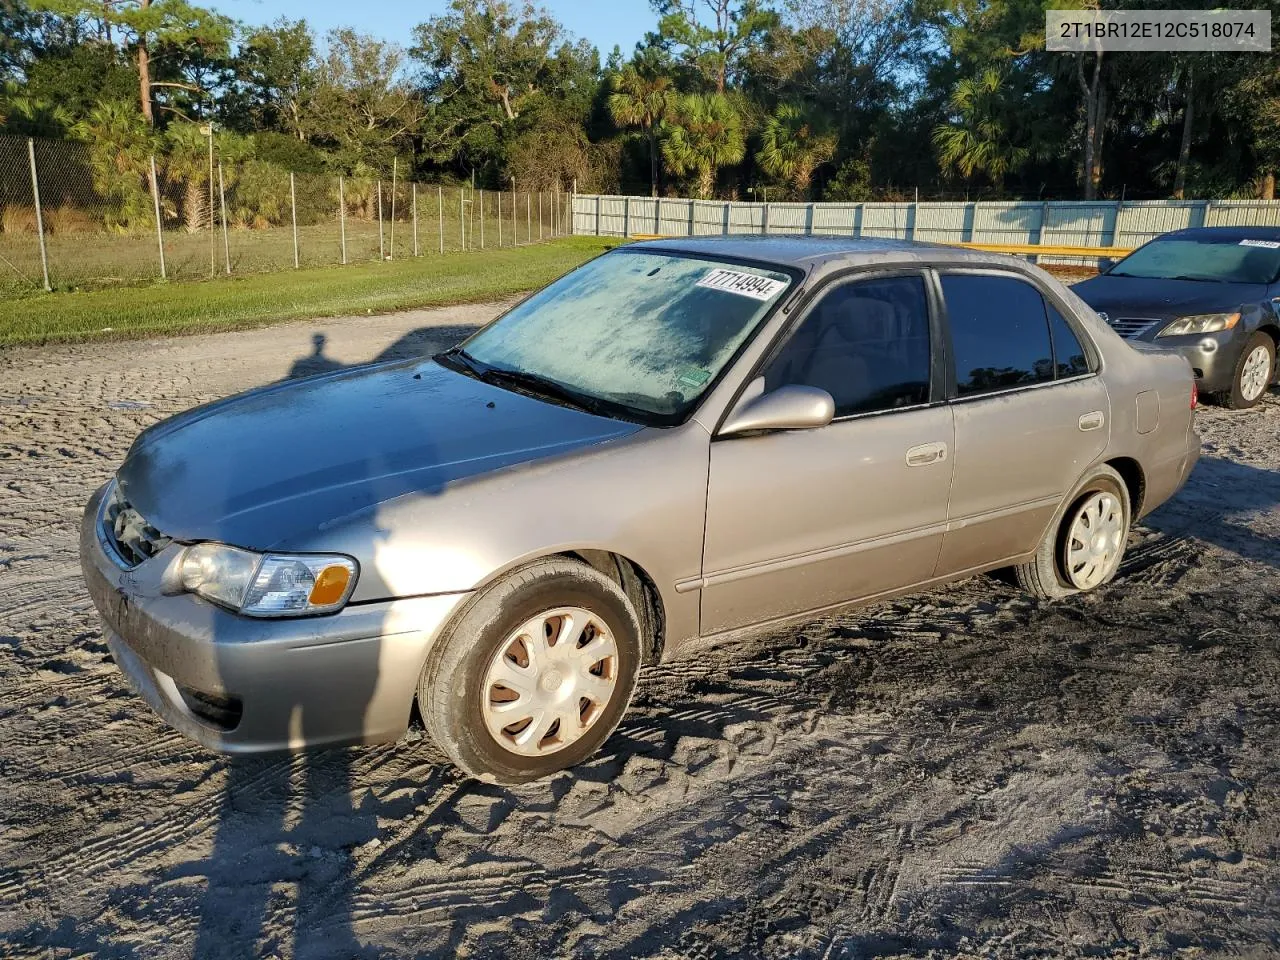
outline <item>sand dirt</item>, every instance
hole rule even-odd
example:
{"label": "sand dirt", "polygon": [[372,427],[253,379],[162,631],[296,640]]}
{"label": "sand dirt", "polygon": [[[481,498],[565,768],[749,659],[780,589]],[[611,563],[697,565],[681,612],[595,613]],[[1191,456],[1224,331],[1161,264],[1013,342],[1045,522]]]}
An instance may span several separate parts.
{"label": "sand dirt", "polygon": [[86,497],[113,470],[140,428],[189,406],[294,373],[444,346],[496,312],[491,305],[281,326],[238,334],[0,352],[0,955],[7,957],[608,957],[701,958],[1277,956],[1280,948],[1280,398],[1243,414],[1202,408],[1205,456],[1185,491],[1134,531],[1121,577],[1097,594],[1060,603],[1038,603],[988,577],[701,654],[645,673],[634,708],[603,754],[579,769],[528,787],[505,789],[460,779],[418,733],[394,745],[235,761],[212,755],[168,729],[130,692],[111,662],[78,571],[75,528]]}

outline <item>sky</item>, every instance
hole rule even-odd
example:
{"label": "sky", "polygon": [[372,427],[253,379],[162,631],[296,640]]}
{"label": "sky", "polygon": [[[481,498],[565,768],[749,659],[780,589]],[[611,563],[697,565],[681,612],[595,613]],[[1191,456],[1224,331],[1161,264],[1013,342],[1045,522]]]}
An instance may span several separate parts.
{"label": "sky", "polygon": [[[448,10],[448,0],[380,0],[369,7],[338,0],[206,0],[205,4],[233,18],[253,25],[269,23],[279,18],[305,19],[320,36],[332,28],[345,26],[408,46],[413,26]],[[626,55],[657,22],[648,0],[542,0],[538,5],[544,7],[574,35],[585,38],[597,46],[603,60],[617,43]]]}

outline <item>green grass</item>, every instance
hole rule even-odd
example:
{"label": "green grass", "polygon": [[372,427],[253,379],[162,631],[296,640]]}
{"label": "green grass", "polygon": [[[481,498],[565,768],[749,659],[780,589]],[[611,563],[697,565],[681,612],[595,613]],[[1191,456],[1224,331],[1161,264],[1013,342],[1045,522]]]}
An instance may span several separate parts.
{"label": "green grass", "polygon": [[491,300],[537,288],[617,243],[607,238],[576,237],[520,248],[425,256],[393,262],[305,269],[197,282],[175,282],[84,292],[53,293],[0,302],[0,346],[109,339],[124,339],[236,329],[298,319],[372,313]]}

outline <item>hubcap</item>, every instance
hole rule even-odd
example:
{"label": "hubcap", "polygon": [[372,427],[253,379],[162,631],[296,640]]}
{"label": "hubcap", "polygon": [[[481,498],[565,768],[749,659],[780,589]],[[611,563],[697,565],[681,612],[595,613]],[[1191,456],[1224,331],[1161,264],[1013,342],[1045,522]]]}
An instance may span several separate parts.
{"label": "hubcap", "polygon": [[1066,547],[1066,577],[1074,587],[1083,590],[1095,587],[1104,581],[1119,564],[1125,535],[1123,511],[1120,502],[1113,494],[1096,492],[1087,497],[1077,510],[1069,528]]}
{"label": "hubcap", "polygon": [[1270,372],[1271,360],[1269,352],[1265,346],[1258,346],[1248,355],[1241,372],[1241,394],[1247,400],[1252,401],[1260,397],[1267,385],[1270,378]]}
{"label": "hubcap", "polygon": [[580,607],[555,608],[528,620],[502,641],[486,672],[481,697],[481,710],[487,730],[504,749],[523,756],[542,756],[562,750],[582,737],[600,719],[616,690],[618,674],[617,645],[602,619]]}

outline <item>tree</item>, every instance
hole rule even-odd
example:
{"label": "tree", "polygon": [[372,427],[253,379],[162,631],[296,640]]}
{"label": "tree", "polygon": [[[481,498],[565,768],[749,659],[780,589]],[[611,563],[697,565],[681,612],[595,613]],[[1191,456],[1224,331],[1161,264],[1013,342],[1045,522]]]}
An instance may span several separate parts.
{"label": "tree", "polygon": [[651,172],[651,193],[655,198],[658,194],[658,177],[659,157],[658,130],[677,105],[679,97],[669,77],[643,72],[634,65],[627,65],[614,79],[614,92],[610,95],[608,103],[610,115],[619,127],[641,129],[648,140]]}
{"label": "tree", "polygon": [[318,67],[314,88],[300,117],[301,130],[311,141],[329,146],[336,166],[347,171],[388,169],[395,154],[408,147],[421,122],[422,108],[415,90],[403,75],[405,56],[399,47],[345,28],[327,34],[327,50]]}
{"label": "tree", "polygon": [[132,104],[124,101],[107,101],[95,108],[87,118],[78,123],[75,130],[77,137],[88,144],[91,171],[95,189],[111,204],[106,217],[108,226],[131,228],[154,221],[149,184],[149,160],[156,148],[156,134]]}
{"label": "tree", "polygon": [[755,0],[676,0],[650,0],[660,18],[657,33],[650,35],[650,43],[671,51],[714,87],[717,94],[724,94],[730,80],[738,76],[746,57],[761,45],[768,32],[777,28],[780,22],[778,14]]}
{"label": "tree", "polygon": [[693,174],[696,178],[699,196],[704,199],[710,198],[714,190],[716,175],[720,168],[739,163],[745,154],[745,143],[741,115],[726,96],[719,94],[692,94],[681,98],[675,116],[668,124],[663,146],[663,154],[667,164],[677,175]]}
{"label": "tree", "polygon": [[985,174],[999,190],[1006,174],[1029,158],[1031,151],[1015,134],[1008,119],[1009,110],[1004,97],[1004,75],[997,69],[989,68],[976,77],[960,80],[948,101],[957,119],[952,123],[938,126],[933,134],[943,168],[955,168],[968,179],[979,173]]}
{"label": "tree", "polygon": [[86,18],[104,23],[108,30],[115,28],[124,33],[123,39],[131,47],[138,81],[138,100],[143,116],[150,125],[155,123],[155,92],[157,88],[195,89],[193,85],[180,81],[160,81],[153,78],[153,50],[161,47],[167,56],[173,56],[193,47],[225,49],[231,35],[231,20],[208,9],[192,5],[186,0],[32,0],[33,9],[46,11],[68,18]]}
{"label": "tree", "polygon": [[815,169],[830,160],[837,147],[837,139],[827,128],[823,117],[790,104],[783,104],[768,119],[762,132],[762,148],[756,155],[757,162],[768,175],[786,182],[803,196],[808,194]]}
{"label": "tree", "polygon": [[0,128],[3,132],[22,136],[55,138],[64,136],[73,123],[71,115],[61,104],[31,94],[14,81],[6,81],[0,89]]}
{"label": "tree", "polygon": [[233,64],[237,87],[237,94],[252,129],[277,131],[305,141],[303,115],[320,79],[314,37],[306,21],[281,18],[269,26],[252,29],[243,37]]}

